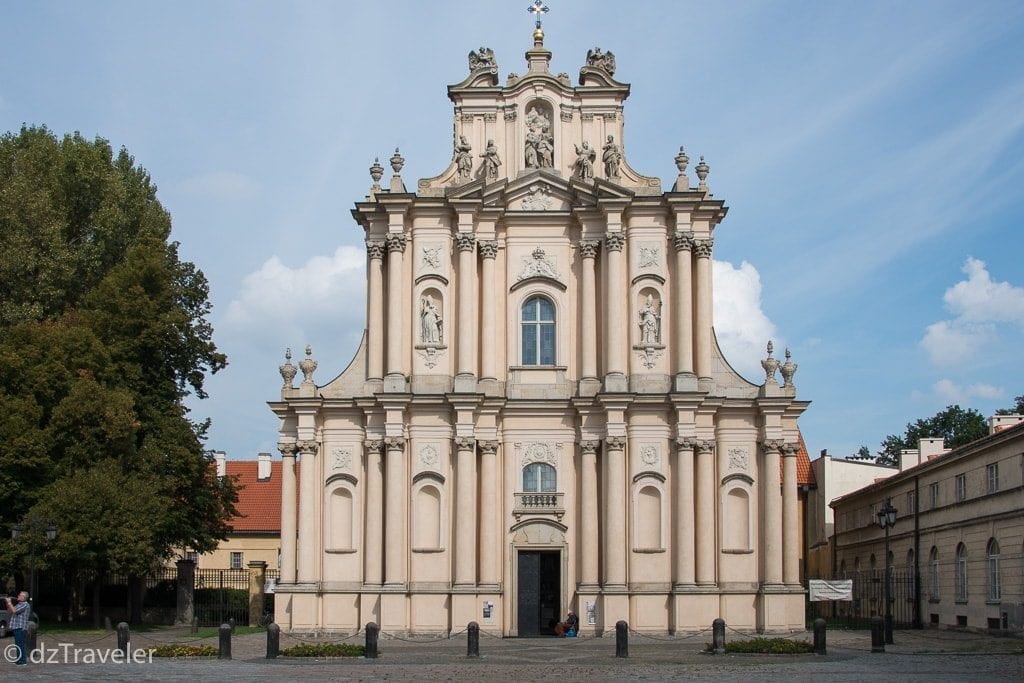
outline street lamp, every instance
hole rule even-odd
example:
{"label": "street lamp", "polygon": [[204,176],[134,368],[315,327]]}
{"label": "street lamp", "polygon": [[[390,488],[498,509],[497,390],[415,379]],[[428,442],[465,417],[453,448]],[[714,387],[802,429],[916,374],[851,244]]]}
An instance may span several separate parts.
{"label": "street lamp", "polygon": [[877,512],[879,526],[885,531],[885,566],[884,589],[885,610],[884,619],[885,641],[888,645],[893,643],[891,603],[891,572],[889,542],[889,530],[895,525],[897,510],[891,505],[891,498],[887,497],[885,501],[885,506]]}
{"label": "street lamp", "polygon": [[36,539],[41,533],[45,533],[46,542],[51,542],[56,538],[57,528],[51,524],[45,524],[36,516],[31,514],[23,518],[22,522],[14,525],[11,532],[12,539],[17,540],[23,535],[27,535],[29,540],[30,558],[30,572],[29,587],[30,599],[34,599],[36,594],[35,573],[35,549]]}

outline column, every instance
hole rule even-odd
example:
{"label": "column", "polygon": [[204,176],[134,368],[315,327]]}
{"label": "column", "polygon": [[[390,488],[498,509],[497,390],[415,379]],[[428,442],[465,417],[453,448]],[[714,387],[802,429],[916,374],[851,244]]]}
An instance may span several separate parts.
{"label": "column", "polygon": [[281,583],[294,583],[296,579],[296,556],[297,506],[295,460],[295,444],[288,442],[280,442],[278,448],[282,454],[282,486],[281,519]]}
{"label": "column", "polygon": [[479,443],[481,455],[480,472],[480,496],[482,503],[480,507],[480,583],[486,585],[498,585],[498,559],[497,512],[500,499],[497,490],[498,469],[497,464],[498,441],[483,441]]}
{"label": "column", "polygon": [[368,328],[367,351],[368,356],[367,379],[383,379],[384,325],[383,266],[384,248],[384,243],[367,241],[366,245],[369,259],[368,266],[368,285],[369,289],[368,298]]}
{"label": "column", "polygon": [[385,440],[386,457],[385,466],[386,471],[385,486],[385,583],[390,584],[405,584],[406,519],[405,506],[406,496],[404,455],[405,439],[401,437],[390,437]]}
{"label": "column", "polygon": [[604,545],[604,586],[625,586],[626,552],[627,537],[626,520],[627,514],[625,494],[625,457],[624,452],[626,440],[622,437],[608,437],[606,441],[605,461],[606,465],[605,473],[606,491],[604,509],[606,518]]}
{"label": "column", "polygon": [[402,285],[403,277],[403,257],[407,239],[403,233],[389,233],[386,238],[386,245],[388,250],[387,335],[387,375],[392,376],[404,376],[402,364],[402,340],[403,334],[402,315],[404,298]]}
{"label": "column", "polygon": [[456,244],[459,251],[459,270],[458,275],[459,285],[458,320],[456,325],[458,332],[457,374],[464,376],[474,376],[473,360],[475,320],[474,314],[475,246],[475,237],[472,233],[460,232],[456,235]]}
{"label": "column", "polygon": [[599,581],[599,567],[598,562],[600,541],[598,523],[598,502],[600,498],[598,488],[597,452],[600,447],[600,441],[582,441],[580,445],[581,451],[581,532],[579,539],[581,546],[581,584],[596,587]]}
{"label": "column", "polygon": [[697,291],[694,329],[695,343],[695,357],[696,373],[700,379],[709,379],[711,375],[711,345],[713,320],[712,315],[712,263],[711,259],[713,243],[713,239],[709,238],[694,241],[693,249],[696,256],[696,285]]}
{"label": "column", "polygon": [[498,244],[496,240],[483,240],[478,243],[478,250],[483,260],[481,267],[481,337],[484,341],[481,345],[480,379],[496,379],[495,350],[497,341],[496,337],[495,322],[495,261],[498,249]]}
{"label": "column", "polygon": [[363,547],[364,559],[364,584],[379,585],[383,582],[383,556],[384,544],[383,531],[384,527],[382,455],[383,441],[379,439],[365,440],[366,468],[365,478],[366,488]]}
{"label": "column", "polygon": [[697,452],[695,465],[697,485],[696,491],[695,528],[701,530],[696,540],[696,581],[698,585],[714,585],[716,581],[715,567],[716,562],[715,477],[713,453],[714,441],[702,440],[697,442]]}
{"label": "column", "polygon": [[798,530],[800,522],[798,518],[798,502],[797,461],[798,443],[787,443],[782,446],[783,460],[782,517],[783,581],[787,584],[793,585],[800,583],[799,568],[799,537]]}
{"label": "column", "polygon": [[[622,250],[626,239],[622,233],[616,232],[606,234],[605,243],[608,281],[607,285],[608,299],[605,306],[606,316],[606,351],[605,374],[624,377],[626,373],[626,338],[628,330],[627,321],[629,305],[623,287],[623,257]],[[624,385],[620,390],[626,390]]]}
{"label": "column", "polygon": [[764,499],[763,516],[761,523],[764,533],[764,584],[782,584],[782,517],[780,488],[781,484],[779,453],[783,445],[782,441],[770,440],[763,443],[763,461],[761,471],[763,485],[761,493]]}
{"label": "column", "polygon": [[476,585],[476,470],[475,439],[460,437],[454,441],[457,453],[456,472],[457,504],[454,509],[455,517],[455,585]]}
{"label": "column", "polygon": [[[587,331],[597,330],[596,280],[595,276],[596,258],[601,243],[597,241],[584,241],[579,244],[579,249],[582,260],[582,289],[581,294],[582,330]],[[584,334],[582,341],[581,379],[597,379],[597,334]]]}
{"label": "column", "polygon": [[693,305],[692,250],[694,241],[692,232],[677,232],[674,237],[674,242],[676,261],[676,280],[673,296],[675,305],[674,310],[675,329],[673,343],[675,351],[675,374],[694,374],[693,343]]}
{"label": "column", "polygon": [[673,544],[675,551],[675,584],[680,585],[692,585],[696,582],[695,545],[694,468],[694,451],[697,441],[689,437],[676,440],[675,495],[678,511],[675,519]]}
{"label": "column", "polygon": [[317,532],[319,528],[316,517],[317,483],[317,456],[318,445],[315,440],[303,440],[296,444],[301,457],[299,504],[297,581],[301,583],[309,583],[317,581],[316,562],[317,557],[316,548]]}

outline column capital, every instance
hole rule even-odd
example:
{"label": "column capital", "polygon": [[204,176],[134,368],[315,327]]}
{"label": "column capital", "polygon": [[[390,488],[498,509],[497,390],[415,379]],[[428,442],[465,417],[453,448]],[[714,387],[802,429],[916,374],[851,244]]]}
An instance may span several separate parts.
{"label": "column capital", "polygon": [[694,437],[682,437],[676,439],[676,446],[678,450],[688,450],[692,452],[698,445],[699,441]]}
{"label": "column capital", "polygon": [[388,437],[384,439],[384,445],[388,451],[402,451],[405,447],[405,437]]}
{"label": "column capital", "polygon": [[713,247],[713,238],[708,238],[706,239],[693,240],[693,249],[697,258],[711,258]]}
{"label": "column capital", "polygon": [[498,251],[498,244],[497,240],[480,240],[477,244],[478,250],[481,256],[486,259],[495,259]]}
{"label": "column capital", "polygon": [[608,450],[621,450],[625,449],[626,441],[625,437],[607,437],[606,442]]}
{"label": "column capital", "polygon": [[471,437],[456,437],[454,441],[457,451],[474,450],[476,445],[476,440]]}
{"label": "column capital", "polygon": [[784,457],[795,457],[799,450],[799,444],[797,443],[787,442],[782,445],[781,449]]}
{"label": "column capital", "polygon": [[407,239],[404,233],[388,233],[385,240],[388,252],[403,252],[405,251]]}
{"label": "column capital", "polygon": [[489,455],[493,455],[496,453],[499,446],[499,441],[480,441],[478,443],[480,450],[483,454]]}
{"label": "column capital", "polygon": [[579,442],[580,447],[583,453],[592,453],[596,454],[599,450],[601,446],[600,441],[596,440],[587,440]]}
{"label": "column capital", "polygon": [[595,259],[600,249],[601,242],[597,240],[591,240],[587,241],[581,241],[579,244],[579,252],[582,259]]}
{"label": "column capital", "polygon": [[300,454],[309,454],[316,455],[319,448],[319,446],[316,440],[311,439],[309,440],[305,440],[297,441],[295,444]]}
{"label": "column capital", "polygon": [[374,241],[366,240],[366,247],[368,255],[371,260],[375,259],[382,260],[384,256],[385,248],[385,243],[382,241]]}
{"label": "column capital", "polygon": [[693,232],[689,231],[680,231],[674,233],[673,240],[674,248],[678,251],[690,251],[693,249],[695,240]]}
{"label": "column capital", "polygon": [[712,440],[696,440],[696,448],[699,453],[704,454],[713,452],[715,448],[715,442]]}
{"label": "column capital", "polygon": [[471,251],[474,249],[476,242],[475,234],[468,232],[457,232],[455,238],[456,245],[459,251]]}
{"label": "column capital", "polygon": [[768,439],[761,442],[760,444],[765,453],[778,453],[785,447],[785,442],[780,439]]}
{"label": "column capital", "polygon": [[289,441],[280,441],[277,445],[278,450],[280,451],[283,457],[292,457],[295,455],[297,447],[295,442]]}
{"label": "column capital", "polygon": [[605,248],[609,251],[615,251],[617,252],[622,250],[625,243],[625,237],[623,233],[619,232],[608,232],[605,237]]}
{"label": "column capital", "polygon": [[363,442],[365,447],[368,452],[381,452],[383,448],[384,443],[382,439],[368,439]]}

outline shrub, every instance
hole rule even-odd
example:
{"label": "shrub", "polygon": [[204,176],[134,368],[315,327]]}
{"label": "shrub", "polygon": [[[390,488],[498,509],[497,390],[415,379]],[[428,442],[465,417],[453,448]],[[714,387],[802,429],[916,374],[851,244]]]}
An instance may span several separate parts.
{"label": "shrub", "polygon": [[218,649],[209,645],[198,645],[168,644],[149,649],[149,653],[155,657],[209,657],[216,656],[220,653]]}
{"label": "shrub", "polygon": [[357,657],[365,655],[365,646],[351,643],[329,643],[309,644],[302,643],[283,650],[279,654],[288,657]]}
{"label": "shrub", "polygon": [[[799,641],[782,638],[756,638],[748,640],[737,640],[727,641],[725,647],[726,653],[786,654],[804,654],[813,652],[813,645],[806,641]],[[713,651],[712,644],[707,644],[706,651]]]}

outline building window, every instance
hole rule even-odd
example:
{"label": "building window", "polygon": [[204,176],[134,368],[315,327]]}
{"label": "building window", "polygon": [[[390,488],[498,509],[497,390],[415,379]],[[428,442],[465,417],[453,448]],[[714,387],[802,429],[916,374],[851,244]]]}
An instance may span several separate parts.
{"label": "building window", "polygon": [[994,493],[998,490],[999,476],[998,463],[991,463],[986,466],[987,490],[988,493]]}
{"label": "building window", "polygon": [[956,598],[956,602],[966,602],[968,594],[967,557],[966,547],[963,543],[959,543],[956,551],[955,574]]}
{"label": "building window", "polygon": [[533,463],[523,468],[523,492],[556,492],[556,470],[552,465],[545,463]]}
{"label": "building window", "polygon": [[987,548],[986,557],[988,596],[988,601],[1001,601],[1001,582],[999,561],[1000,549],[997,541],[994,538],[989,540]]}
{"label": "building window", "polygon": [[915,491],[908,492],[906,497],[907,505],[907,514],[916,514],[916,495]]}
{"label": "building window", "polygon": [[242,569],[243,559],[243,553],[234,551],[230,553],[230,569]]}
{"label": "building window", "polygon": [[957,503],[966,499],[966,474],[960,474],[955,476],[955,496]]}
{"label": "building window", "polygon": [[930,506],[933,510],[938,507],[940,502],[939,493],[939,486],[938,481],[930,484],[929,490],[930,496]]}
{"label": "building window", "polygon": [[933,546],[930,551],[928,571],[929,569],[929,596],[931,600],[938,601],[940,596],[939,587],[939,564],[937,548]]}
{"label": "building window", "polygon": [[[555,308],[551,301],[543,297],[537,296],[529,299],[522,307],[521,327],[522,335],[522,366],[553,366],[555,362]],[[484,342],[490,343],[491,339]]]}

